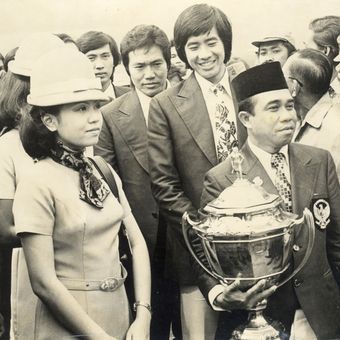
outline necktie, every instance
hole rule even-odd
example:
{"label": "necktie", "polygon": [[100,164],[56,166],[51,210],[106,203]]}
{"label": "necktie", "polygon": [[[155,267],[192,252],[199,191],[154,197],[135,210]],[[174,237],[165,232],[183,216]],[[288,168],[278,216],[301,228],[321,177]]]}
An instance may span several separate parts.
{"label": "necktie", "polygon": [[229,112],[225,103],[223,99],[223,95],[225,92],[223,85],[217,84],[212,90],[214,94],[217,98],[215,114],[216,130],[216,143],[218,163],[226,159],[232,150],[232,147],[236,145],[237,147],[237,142],[236,129],[235,122],[228,120],[228,114]]}
{"label": "necktie", "polygon": [[291,186],[285,174],[284,169],[285,156],[281,153],[274,153],[276,154],[272,154],[271,161],[271,165],[276,171],[275,183],[274,183],[284,203],[286,211],[291,212],[292,212],[292,203],[291,190]]}

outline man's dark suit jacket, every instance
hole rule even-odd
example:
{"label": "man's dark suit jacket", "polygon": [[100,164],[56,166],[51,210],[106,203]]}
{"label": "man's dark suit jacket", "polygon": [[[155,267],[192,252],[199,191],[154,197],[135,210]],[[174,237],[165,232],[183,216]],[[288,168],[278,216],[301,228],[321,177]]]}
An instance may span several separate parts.
{"label": "man's dark suit jacket", "polygon": [[212,128],[207,109],[201,90],[193,73],[188,79],[154,97],[151,102],[150,107],[148,128],[150,172],[151,176],[153,193],[159,204],[161,212],[167,220],[168,226],[168,241],[171,252],[167,260],[168,269],[172,277],[182,285],[197,285],[189,258],[189,254],[185,244],[181,228],[181,219],[184,211],[195,211],[199,208],[204,176],[207,171],[217,164],[217,159]]}
{"label": "man's dark suit jacket", "polygon": [[102,107],[103,121],[103,125],[98,144],[94,148],[94,153],[103,157],[118,173],[122,181],[124,190],[133,213],[145,239],[147,244],[150,256],[152,257],[156,241],[158,222],[158,207],[152,195],[149,173],[149,168],[147,150],[147,128],[141,105],[139,99],[135,90],[132,90],[121,97]]}
{"label": "man's dark suit jacket", "polygon": [[[288,148],[292,191],[293,212],[301,216],[305,207],[312,209],[313,202],[320,197],[327,200],[330,206],[331,213],[330,222],[325,229],[320,229],[315,224],[315,241],[310,258],[305,266],[295,277],[292,281],[277,290],[269,299],[267,313],[275,319],[282,321],[287,319],[287,313],[295,314],[293,309],[289,310],[289,305],[295,295],[317,337],[321,339],[340,339],[340,295],[339,291],[340,275],[340,188],[335,169],[334,161],[328,151],[299,144],[291,143]],[[201,203],[202,207],[215,198],[227,187],[235,181],[236,175],[232,170],[230,159],[226,160],[208,172],[205,178]],[[245,158],[242,166],[244,175],[251,181],[259,176],[263,182],[262,186],[269,193],[278,194],[276,189],[262,165],[246,143],[241,150]],[[306,228],[300,227],[294,230],[294,243],[299,246],[301,250],[293,252],[294,267],[298,266],[305,254],[308,235]],[[201,272],[199,286],[206,298],[211,288],[219,282]],[[289,317],[292,321],[293,314]]]}

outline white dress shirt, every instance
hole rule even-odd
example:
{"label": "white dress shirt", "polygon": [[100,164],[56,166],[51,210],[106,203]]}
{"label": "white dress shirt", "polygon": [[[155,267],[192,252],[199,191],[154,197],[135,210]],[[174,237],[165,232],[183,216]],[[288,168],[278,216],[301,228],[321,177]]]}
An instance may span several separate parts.
{"label": "white dress shirt", "polygon": [[113,84],[110,82],[109,86],[107,88],[104,92],[104,94],[110,98],[111,99],[116,99],[116,95],[114,89]]}
{"label": "white dress shirt", "polygon": [[150,97],[146,95],[142,92],[136,88],[136,92],[139,99],[139,101],[141,105],[143,113],[146,123],[147,126],[148,124],[148,122],[149,108],[152,97]]}
{"label": "white dress shirt", "polygon": [[[146,125],[148,126],[148,122],[149,108],[152,97],[150,97],[146,95],[142,92],[136,88],[135,89],[140,102],[145,120],[146,121]],[[171,87],[170,81],[166,80],[166,85],[165,89],[167,89]]]}

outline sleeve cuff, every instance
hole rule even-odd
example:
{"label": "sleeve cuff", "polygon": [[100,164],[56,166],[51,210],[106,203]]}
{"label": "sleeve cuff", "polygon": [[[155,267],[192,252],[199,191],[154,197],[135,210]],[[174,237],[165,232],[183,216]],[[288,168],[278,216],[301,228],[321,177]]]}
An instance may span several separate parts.
{"label": "sleeve cuff", "polygon": [[224,286],[220,284],[217,284],[219,285],[215,285],[209,292],[208,295],[208,299],[210,304],[213,309],[213,310],[218,311],[229,311],[227,310],[222,308],[215,305],[214,302],[217,296],[223,292],[224,290]]}

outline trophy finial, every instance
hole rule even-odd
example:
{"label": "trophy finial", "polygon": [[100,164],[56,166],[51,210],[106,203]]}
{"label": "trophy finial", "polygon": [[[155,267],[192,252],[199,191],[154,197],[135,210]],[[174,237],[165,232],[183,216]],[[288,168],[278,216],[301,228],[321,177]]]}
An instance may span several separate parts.
{"label": "trophy finial", "polygon": [[233,172],[236,172],[238,179],[243,179],[242,170],[242,163],[244,159],[244,157],[240,151],[239,150],[237,146],[233,146],[230,155]]}

